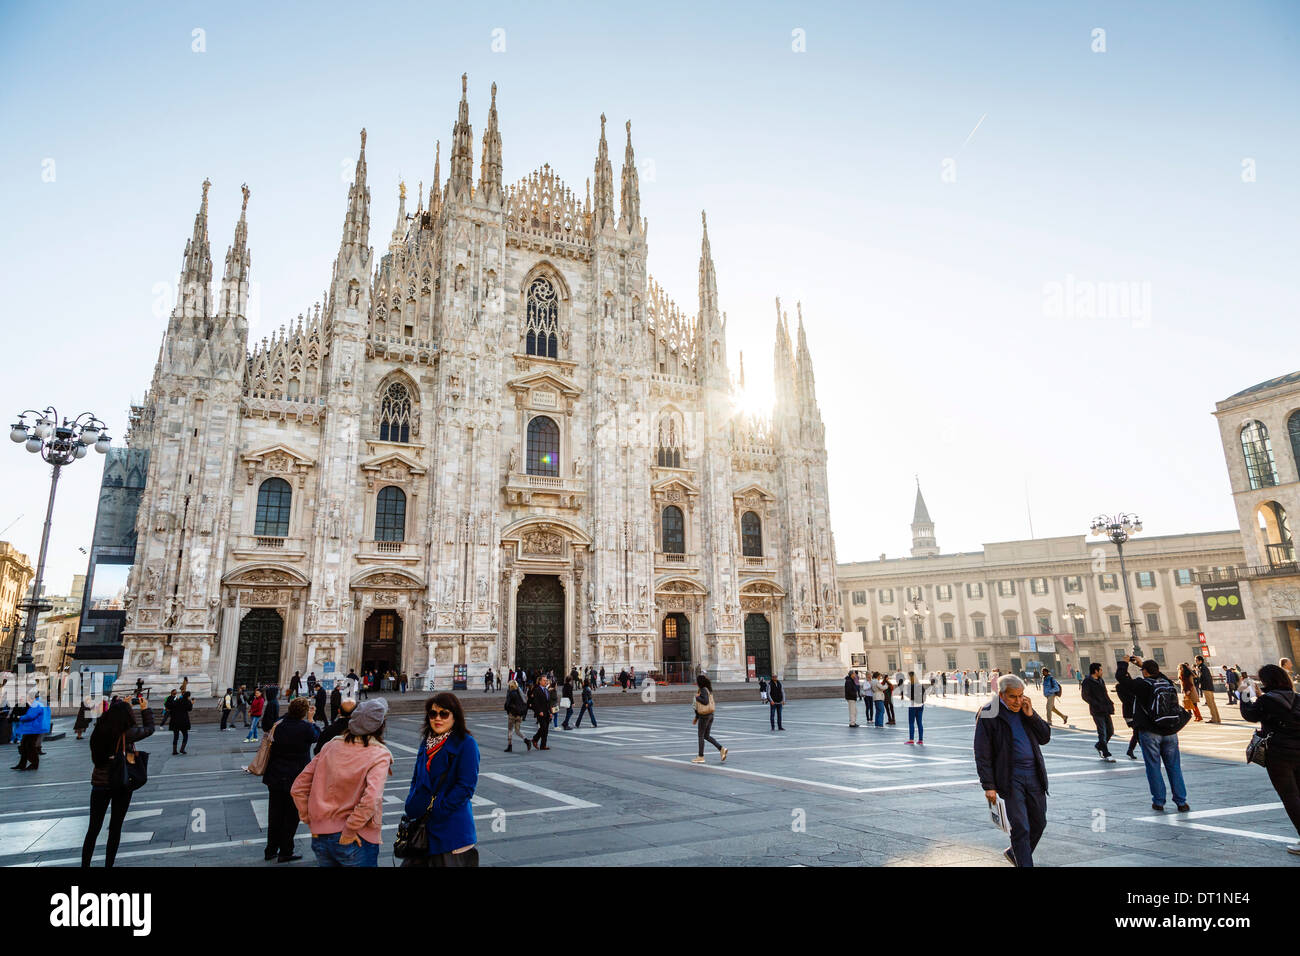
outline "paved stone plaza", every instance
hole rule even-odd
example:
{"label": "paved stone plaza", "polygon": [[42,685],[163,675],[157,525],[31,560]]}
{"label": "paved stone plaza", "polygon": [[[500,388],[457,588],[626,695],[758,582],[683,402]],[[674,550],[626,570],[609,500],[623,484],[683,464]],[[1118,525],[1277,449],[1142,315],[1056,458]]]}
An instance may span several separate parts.
{"label": "paved stone plaza", "polygon": [[[693,765],[695,734],[687,704],[642,704],[638,697],[603,694],[597,708],[598,728],[551,732],[549,753],[504,753],[504,719],[477,712],[468,717],[484,754],[475,806],[483,865],[925,865],[1008,866],[1000,855],[1008,840],[989,825],[970,750],[976,697],[940,699],[926,707],[925,749],[906,746],[906,711],[899,707],[897,727],[848,729],[843,700],[795,700],[786,706],[784,734],[770,732],[764,703],[721,702],[713,733],[731,752],[724,766],[710,747],[707,766]],[[1074,688],[1066,688],[1065,707],[1074,729],[1056,727],[1045,751],[1051,782],[1049,825],[1035,857],[1039,865],[1064,866],[1223,866],[1300,865],[1282,849],[1296,837],[1262,769],[1242,762],[1250,727],[1225,705],[1223,726],[1192,724],[1181,735],[1191,814],[1152,813],[1141,762],[1124,758],[1125,737],[1111,742],[1118,763],[1102,764],[1091,747],[1095,739]],[[169,731],[142,744],[151,754],[151,782],[133,801],[118,858],[118,866],[282,866],[262,861],[266,799],[261,782],[240,772],[253,753],[241,730],[222,733],[208,723],[192,731],[188,756],[171,756]],[[1,778],[0,865],[75,866],[85,831],[89,765],[86,743],[70,736],[46,744],[40,771]],[[401,715],[390,720],[389,743],[395,755],[395,774],[387,788],[386,842],[400,817],[414,757],[419,717]],[[307,833],[299,829],[305,860],[288,866],[312,866]]]}

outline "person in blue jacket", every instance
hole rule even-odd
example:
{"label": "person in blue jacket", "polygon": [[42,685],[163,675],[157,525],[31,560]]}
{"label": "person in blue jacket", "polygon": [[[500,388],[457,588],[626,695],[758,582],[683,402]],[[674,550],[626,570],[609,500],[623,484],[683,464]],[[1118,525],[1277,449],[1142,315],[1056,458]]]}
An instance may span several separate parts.
{"label": "person in blue jacket", "polygon": [[19,744],[19,763],[10,769],[21,770],[38,770],[43,735],[51,731],[51,712],[37,694],[17,724],[17,731],[21,736]]}
{"label": "person in blue jacket", "polygon": [[1062,688],[1060,682],[1051,673],[1049,668],[1044,667],[1041,672],[1042,686],[1046,704],[1045,708],[1047,721],[1050,725],[1053,713],[1060,717],[1063,724],[1068,724],[1068,717],[1056,705],[1062,694]]}
{"label": "person in blue jacket", "polygon": [[462,706],[455,694],[444,692],[431,697],[425,704],[425,723],[405,808],[406,817],[414,821],[425,817],[428,836],[428,855],[420,857],[408,857],[403,860],[402,867],[478,867],[477,836],[472,814],[471,800],[476,789],[480,758],[478,746],[467,727]]}

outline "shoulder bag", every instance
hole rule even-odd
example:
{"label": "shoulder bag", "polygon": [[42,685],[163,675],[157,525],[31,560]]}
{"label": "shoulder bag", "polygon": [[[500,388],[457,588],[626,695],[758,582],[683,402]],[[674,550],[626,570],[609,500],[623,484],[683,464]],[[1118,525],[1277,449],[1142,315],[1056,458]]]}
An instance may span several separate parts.
{"label": "shoulder bag", "polygon": [[701,704],[697,697],[694,701],[696,714],[702,716],[708,716],[714,714],[716,707],[715,699],[713,694],[707,694],[708,702],[705,704]]}
{"label": "shoulder bag", "polygon": [[264,773],[269,760],[269,755],[273,740],[273,734],[280,721],[277,721],[265,734],[262,739],[257,752],[253,759],[245,769],[247,773],[260,776]]}
{"label": "shoulder bag", "polygon": [[455,765],[450,763],[448,767],[443,773],[436,784],[425,812],[417,819],[412,819],[404,813],[399,821],[393,847],[394,857],[400,859],[428,856],[428,844],[427,818],[448,775]]}
{"label": "shoulder bag", "polygon": [[109,769],[110,788],[114,790],[132,792],[145,785],[147,781],[148,753],[135,750],[133,746],[128,747],[125,732],[119,740],[119,748],[111,759]]}

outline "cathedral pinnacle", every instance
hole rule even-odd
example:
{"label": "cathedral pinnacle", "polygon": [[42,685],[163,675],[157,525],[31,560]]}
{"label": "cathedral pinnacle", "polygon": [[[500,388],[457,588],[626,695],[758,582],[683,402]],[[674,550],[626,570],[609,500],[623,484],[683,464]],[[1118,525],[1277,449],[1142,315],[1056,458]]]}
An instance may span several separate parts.
{"label": "cathedral pinnacle", "polygon": [[699,269],[699,313],[703,324],[710,326],[718,321],[718,309],[716,277],[707,230],[707,214],[702,210],[701,214],[703,231]]}
{"label": "cathedral pinnacle", "polygon": [[244,316],[248,293],[248,278],[250,258],[247,248],[247,227],[246,214],[250,191],[246,183],[241,186],[242,196],[241,213],[236,226],[233,244],[228,248],[222,285],[222,298],[221,307],[223,315]]}
{"label": "cathedral pinnacle", "polygon": [[209,314],[212,268],[208,235],[208,196],[211,183],[206,177],[202,185],[202,196],[200,209],[196,215],[191,238],[186,245],[182,271],[181,286],[177,300],[177,310],[182,314],[193,316],[205,316]]}
{"label": "cathedral pinnacle", "polygon": [[469,113],[467,97],[467,74],[462,74],[462,96],[459,104],[457,120],[453,128],[453,142],[448,190],[448,198],[468,202],[473,196],[472,168],[472,128],[469,122]]}
{"label": "cathedral pinnacle", "polygon": [[487,126],[484,132],[480,174],[479,189],[487,203],[499,203],[503,200],[501,139],[498,126],[498,117],[496,105],[496,83],[491,86],[491,101]]}
{"label": "cathedral pinnacle", "polygon": [[612,180],[612,166],[609,159],[605,128],[606,124],[606,117],[602,112],[601,117],[601,131],[595,168],[595,205],[593,223],[593,230],[598,233],[608,227],[612,230],[615,226],[615,219]]}
{"label": "cathedral pinnacle", "polygon": [[631,234],[637,234],[641,228],[639,200],[639,183],[630,131],[631,124],[629,119],[626,124],[627,137],[621,185],[621,217],[619,227],[621,231]]}
{"label": "cathedral pinnacle", "polygon": [[348,208],[346,213],[340,252],[349,249],[365,250],[368,246],[368,238],[370,191],[366,183],[367,169],[365,156],[366,138],[366,131],[363,127],[360,134],[361,145],[355,169],[354,182],[349,188],[348,197]]}

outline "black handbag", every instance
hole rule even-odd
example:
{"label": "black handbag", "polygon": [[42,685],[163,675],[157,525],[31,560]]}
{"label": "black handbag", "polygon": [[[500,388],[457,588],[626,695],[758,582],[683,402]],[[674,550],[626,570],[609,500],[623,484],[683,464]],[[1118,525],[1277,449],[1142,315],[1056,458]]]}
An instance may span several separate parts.
{"label": "black handbag", "polygon": [[394,840],[393,853],[395,858],[402,859],[425,856],[429,853],[428,844],[427,817],[452,767],[449,766],[443,773],[434,789],[425,813],[417,819],[413,819],[404,813],[399,822]]}
{"label": "black handbag", "polygon": [[1246,756],[1247,762],[1266,767],[1267,763],[1268,746],[1272,735],[1264,733],[1260,730],[1256,730],[1246,748]]}
{"label": "black handbag", "polygon": [[109,784],[111,789],[132,792],[146,785],[148,776],[148,752],[138,751],[133,748],[127,749],[124,733],[119,748],[111,759],[109,769]]}

